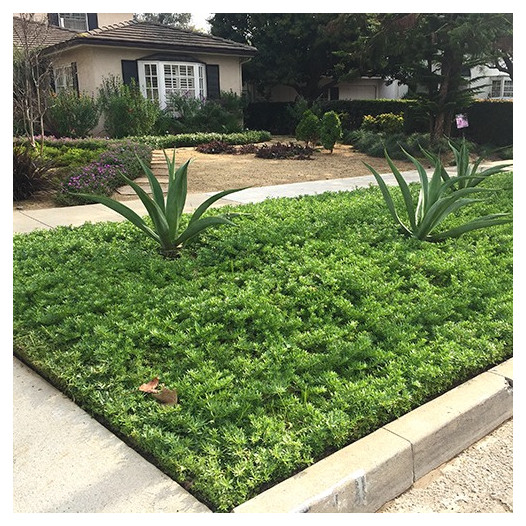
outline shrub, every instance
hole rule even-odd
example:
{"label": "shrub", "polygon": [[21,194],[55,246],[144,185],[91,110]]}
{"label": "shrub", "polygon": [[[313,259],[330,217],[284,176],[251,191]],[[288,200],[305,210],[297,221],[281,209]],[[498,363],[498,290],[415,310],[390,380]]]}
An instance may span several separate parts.
{"label": "shrub", "polygon": [[109,136],[113,138],[120,138],[137,135],[145,135],[151,133],[160,111],[157,103],[144,98],[136,84],[124,85],[113,79],[105,79],[100,89],[98,98],[104,118],[104,127]]}
{"label": "shrub", "polygon": [[288,144],[278,142],[269,146],[265,144],[259,147],[256,153],[256,157],[266,159],[295,159],[299,160],[310,159],[313,152],[313,149],[307,146],[304,147],[300,145],[291,142]]}
{"label": "shrub", "polygon": [[230,153],[235,153],[235,147],[225,142],[216,140],[211,142],[199,145],[196,148],[197,151],[201,153],[213,154]]}
{"label": "shrub", "polygon": [[149,163],[151,159],[151,148],[147,145],[135,143],[131,141],[114,143],[95,160],[87,165],[69,172],[60,184],[55,200],[62,205],[71,205],[91,203],[95,201],[76,195],[81,193],[110,196],[116,188],[124,184],[123,174],[130,179],[134,179],[143,174],[142,163]]}
{"label": "shrub", "polygon": [[81,148],[74,146],[69,146],[65,145],[59,146],[49,146],[45,144],[43,147],[43,151],[42,155],[46,159],[52,160],[57,167],[67,167],[71,168],[85,165],[97,159],[105,150],[105,148],[91,149]]}
{"label": "shrub", "polygon": [[[405,150],[412,155],[417,156],[421,154],[421,148],[437,152],[448,150],[448,144],[446,138],[435,143],[431,143],[430,134],[416,133],[410,135],[406,135],[402,133],[392,134],[379,133],[362,130],[357,130],[352,132],[347,133],[344,139],[344,144],[351,144],[355,149],[372,157],[383,157],[386,151],[392,159],[399,160],[405,160],[406,156],[403,150]],[[471,142],[469,147],[474,148]]]}
{"label": "shrub", "polygon": [[13,145],[13,201],[28,199],[38,192],[48,189],[50,186],[49,171],[54,167],[54,163],[39,156],[27,145]]}
{"label": "shrub", "polygon": [[324,113],[321,121],[320,136],[321,141],[324,148],[327,149],[332,153],[336,142],[342,138],[342,132],[341,123],[338,115],[333,111]]}
{"label": "shrub", "polygon": [[228,143],[234,145],[238,145],[263,142],[271,139],[271,134],[267,131],[255,131],[251,130],[242,132],[229,134],[211,133],[197,133],[161,136],[145,136],[129,137],[130,140],[143,143],[157,149],[165,149],[177,147],[183,147],[196,146],[216,140]]}
{"label": "shrub", "polygon": [[98,161],[89,164],[74,171],[60,186],[56,199],[59,204],[67,205],[92,203],[97,201],[76,194],[111,195],[120,181],[122,166],[115,164],[105,164]]}
{"label": "shrub", "polygon": [[295,135],[296,139],[305,141],[307,147],[309,143],[314,146],[319,139],[320,135],[320,119],[310,110],[305,111],[301,120],[296,128]]}
{"label": "shrub", "polygon": [[361,126],[361,130],[376,132],[382,132],[388,134],[395,134],[402,133],[404,128],[404,121],[403,114],[384,113],[376,116],[365,115]]}
{"label": "shrub", "polygon": [[66,90],[50,97],[50,103],[46,115],[46,129],[52,134],[59,137],[81,138],[88,136],[98,123],[100,112],[98,103],[90,96],[77,93],[71,90]]}
{"label": "shrub", "polygon": [[232,92],[221,92],[220,99],[198,99],[190,95],[178,94],[173,94],[169,97],[166,108],[161,114],[157,122],[157,132],[161,134],[174,133],[212,132],[221,133],[231,133],[241,131],[243,123],[243,109],[246,105],[244,98]]}
{"label": "shrub", "polygon": [[254,144],[245,144],[247,145],[242,145],[238,147],[237,146],[236,153],[243,155],[246,154],[255,154],[258,152],[259,148]]}
{"label": "shrub", "polygon": [[150,164],[152,150],[149,146],[128,140],[126,141],[114,144],[105,152],[100,155],[99,162],[104,164],[120,166],[127,178],[134,179],[144,174],[141,162]]}

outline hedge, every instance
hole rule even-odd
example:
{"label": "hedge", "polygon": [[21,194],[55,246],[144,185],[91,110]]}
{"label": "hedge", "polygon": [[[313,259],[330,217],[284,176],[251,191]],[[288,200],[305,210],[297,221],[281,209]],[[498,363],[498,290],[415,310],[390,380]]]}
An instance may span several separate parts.
{"label": "hedge", "polygon": [[240,145],[267,141],[271,139],[271,134],[267,131],[256,131],[251,130],[243,132],[225,134],[217,133],[195,133],[159,136],[145,136],[129,137],[130,140],[146,144],[156,149],[196,146],[214,141],[219,141],[234,145]]}
{"label": "hedge", "polygon": [[[428,126],[427,117],[420,112],[414,100],[374,99],[370,100],[342,100],[317,102],[321,112],[335,111],[341,116],[342,128],[347,131],[359,129],[365,115],[371,115],[375,116],[384,113],[404,113],[404,130],[407,134],[417,132],[428,132]],[[466,138],[478,144],[490,144],[496,146],[507,146],[513,144],[513,101],[483,100],[477,100],[468,108],[462,111],[467,114],[470,128],[464,129]],[[265,129],[274,134],[288,135],[293,134],[296,125],[291,110],[294,102],[253,102],[248,105],[245,116],[246,125],[251,129]],[[453,136],[462,135],[454,127]]]}

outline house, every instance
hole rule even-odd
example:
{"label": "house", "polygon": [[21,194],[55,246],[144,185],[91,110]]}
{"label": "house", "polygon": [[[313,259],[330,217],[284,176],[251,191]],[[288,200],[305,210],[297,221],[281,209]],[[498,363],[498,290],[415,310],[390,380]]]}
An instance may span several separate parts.
{"label": "house", "polygon": [[[156,23],[134,21],[131,14],[52,13],[48,14],[35,14],[33,23],[35,27],[46,28],[41,37],[42,55],[52,62],[56,92],[70,87],[82,93],[95,95],[105,78],[117,77],[125,83],[136,82],[145,97],[156,101],[164,108],[170,93],[178,93],[199,98],[217,98],[221,91],[230,91],[240,95],[242,91],[242,65],[256,54],[257,50],[253,47],[221,38]],[[15,47],[21,38],[22,18],[13,17]]]}
{"label": "house", "polygon": [[[408,91],[408,87],[398,81],[387,84],[381,77],[362,77],[349,81],[341,82],[326,89],[322,98],[327,100],[402,99]],[[496,69],[483,66],[478,66],[471,69],[467,78],[474,79],[471,85],[475,88],[480,88],[476,98],[485,99],[496,99],[507,100],[513,98],[513,82],[509,75]],[[276,102],[292,102],[298,97],[298,93],[290,86],[281,85],[271,88],[269,100]],[[331,79],[327,79],[328,84]]]}

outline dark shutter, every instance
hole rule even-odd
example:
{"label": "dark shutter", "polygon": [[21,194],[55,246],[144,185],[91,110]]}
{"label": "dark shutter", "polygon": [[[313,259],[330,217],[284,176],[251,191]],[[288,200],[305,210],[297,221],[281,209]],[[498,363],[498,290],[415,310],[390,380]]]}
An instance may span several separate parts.
{"label": "dark shutter", "polygon": [[78,95],[80,94],[79,87],[78,76],[77,67],[77,63],[72,61],[71,66],[71,72],[72,76],[73,88],[77,94]]}
{"label": "dark shutter", "polygon": [[58,13],[48,13],[48,23],[51,25],[55,26],[59,26],[59,17]]}
{"label": "dark shutter", "polygon": [[212,99],[216,99],[220,97],[219,71],[219,65],[206,65],[207,89],[207,98]]}
{"label": "dark shutter", "polygon": [[339,88],[337,87],[331,87],[330,89],[329,100],[339,100]]}
{"label": "dark shutter", "polygon": [[98,23],[98,17],[97,13],[87,13],[88,26],[88,30],[91,30],[99,28]]}
{"label": "dark shutter", "polygon": [[51,66],[49,69],[49,80],[50,88],[52,92],[56,92],[55,80],[54,71],[54,70]]}
{"label": "dark shutter", "polygon": [[138,66],[136,60],[121,60],[122,74],[123,83],[126,85],[131,85],[132,83],[139,84],[138,79]]}

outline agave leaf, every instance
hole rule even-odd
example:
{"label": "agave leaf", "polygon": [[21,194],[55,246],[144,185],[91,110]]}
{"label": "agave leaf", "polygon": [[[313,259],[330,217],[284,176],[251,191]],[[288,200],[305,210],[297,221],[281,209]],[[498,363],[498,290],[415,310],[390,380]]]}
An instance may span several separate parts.
{"label": "agave leaf", "polygon": [[121,215],[156,241],[160,243],[160,238],[146,223],[140,216],[128,207],[117,201],[105,196],[100,196],[84,194],[74,194],[76,195],[89,198],[102,204],[113,210]]}
{"label": "agave leaf", "polygon": [[139,160],[140,164],[148,179],[150,188],[152,192],[152,195],[154,200],[162,211],[164,212],[165,208],[164,195],[160,184],[150,168],[144,162],[144,161],[137,156],[138,161]]}
{"label": "agave leaf", "polygon": [[[410,225],[412,229],[416,228],[415,213],[415,209],[409,187],[399,170],[398,170],[389,156],[386,149],[384,150],[386,159],[397,181],[403,197],[409,221]],[[424,192],[425,195],[425,189]]]}
{"label": "agave leaf", "polygon": [[169,227],[164,212],[158,204],[152,199],[149,196],[140,186],[123,175],[122,176],[134,190],[144,205],[155,227],[156,232],[159,237],[160,242],[164,248],[168,248],[170,246],[171,242],[169,235]]}
{"label": "agave leaf", "polygon": [[498,225],[507,224],[512,222],[511,214],[505,213],[501,213],[499,214],[494,214],[483,216],[465,224],[432,236],[430,239],[436,241],[442,240],[451,237],[451,238],[458,237],[466,232]]}
{"label": "agave leaf", "polygon": [[415,237],[422,239],[426,237],[448,216],[465,206],[483,201],[479,199],[472,199],[462,198],[453,193],[450,197],[444,198],[439,201],[430,209],[419,227],[418,232],[415,233]]}
{"label": "agave leaf", "polygon": [[213,203],[214,203],[225,196],[245,189],[250,187],[245,187],[243,188],[226,190],[215,194],[206,200],[196,209],[191,218],[189,224],[191,224],[199,219]]}
{"label": "agave leaf", "polygon": [[224,217],[220,216],[213,216],[211,217],[203,218],[196,221],[189,225],[185,231],[179,236],[175,242],[176,247],[177,246],[186,244],[189,240],[199,234],[203,231],[212,226],[223,224],[225,225],[236,226],[233,222]]}
{"label": "agave leaf", "polygon": [[186,199],[187,185],[187,170],[190,160],[189,160],[179,168],[175,174],[172,167],[169,170],[170,176],[166,202],[166,216],[170,231],[170,238],[173,239],[178,235],[180,220],[183,212]]}
{"label": "agave leaf", "polygon": [[422,152],[428,159],[433,167],[435,168],[440,165],[441,172],[441,176],[443,181],[446,181],[450,179],[449,175],[443,166],[443,165],[438,156],[433,154],[432,152],[426,150],[420,146],[419,147]]}
{"label": "agave leaf", "polygon": [[397,213],[391,196],[387,186],[383,179],[373,167],[364,162],[364,164],[373,174],[378,184],[383,196],[387,206],[392,216],[406,234],[411,235],[411,230],[402,222]]}
{"label": "agave leaf", "polygon": [[408,153],[402,146],[401,148],[404,153],[416,167],[419,174],[419,178],[421,183],[421,189],[419,196],[416,212],[414,229],[422,220],[426,212],[430,205],[429,184],[427,172],[423,166],[415,157]]}

